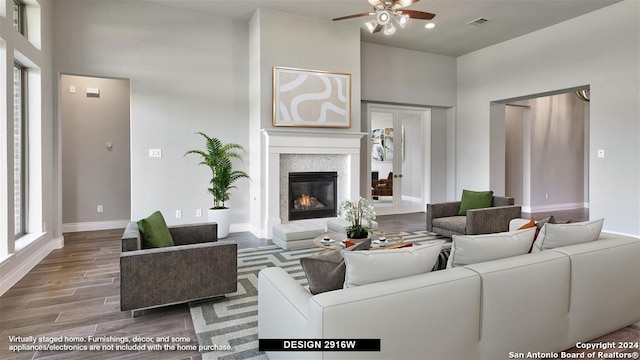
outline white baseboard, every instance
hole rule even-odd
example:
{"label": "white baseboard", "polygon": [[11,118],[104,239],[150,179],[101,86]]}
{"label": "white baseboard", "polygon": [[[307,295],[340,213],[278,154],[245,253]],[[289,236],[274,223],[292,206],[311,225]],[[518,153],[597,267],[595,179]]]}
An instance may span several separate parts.
{"label": "white baseboard", "polygon": [[116,220],[114,221],[85,222],[81,223],[68,223],[62,225],[62,233],[72,232],[91,231],[104,230],[125,228],[130,221],[131,220]]}
{"label": "white baseboard", "polygon": [[581,202],[577,203],[573,203],[555,204],[546,205],[526,206],[522,206],[522,212],[528,213],[545,212],[555,211],[572,210],[580,209],[589,207],[589,203]]}
{"label": "white baseboard", "polygon": [[[0,296],[2,295],[13,286],[28,273],[41,261],[50,253],[55,249],[59,249],[64,242],[63,237],[56,239],[37,241],[24,248],[21,252],[13,254],[2,263],[0,265],[0,274],[7,274],[0,278]],[[39,247],[31,255],[27,254],[35,247]]]}
{"label": "white baseboard", "polygon": [[53,239],[51,241],[51,245],[52,249],[62,249],[64,246],[64,236],[59,237],[61,238]]}

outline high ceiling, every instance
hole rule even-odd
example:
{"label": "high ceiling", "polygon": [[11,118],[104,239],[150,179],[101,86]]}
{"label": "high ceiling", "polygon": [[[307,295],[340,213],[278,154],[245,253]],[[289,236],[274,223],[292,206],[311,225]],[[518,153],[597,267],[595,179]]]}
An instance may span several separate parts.
{"label": "high ceiling", "polygon": [[[408,7],[410,9],[435,13],[436,17],[432,20],[437,26],[429,31],[423,25],[428,21],[411,19],[406,28],[400,29],[390,37],[381,33],[371,34],[364,28],[364,22],[374,17],[364,17],[340,21],[342,25],[361,27],[362,41],[451,56],[458,56],[538,30],[613,4],[621,0],[422,0]],[[242,0],[146,0],[176,8],[234,18],[248,20],[257,8],[267,8],[307,17],[330,20],[337,17],[371,11],[373,7],[365,0],[264,0],[256,1]],[[471,21],[482,17],[490,21],[480,25],[466,25]]]}

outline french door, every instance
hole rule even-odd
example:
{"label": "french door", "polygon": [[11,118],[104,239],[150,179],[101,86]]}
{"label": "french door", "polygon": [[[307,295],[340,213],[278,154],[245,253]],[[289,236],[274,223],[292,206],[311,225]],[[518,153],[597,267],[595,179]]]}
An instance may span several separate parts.
{"label": "french door", "polygon": [[424,211],[430,185],[430,130],[431,114],[430,109],[369,104],[367,110],[368,114],[371,145],[371,200],[378,215],[403,213]]}

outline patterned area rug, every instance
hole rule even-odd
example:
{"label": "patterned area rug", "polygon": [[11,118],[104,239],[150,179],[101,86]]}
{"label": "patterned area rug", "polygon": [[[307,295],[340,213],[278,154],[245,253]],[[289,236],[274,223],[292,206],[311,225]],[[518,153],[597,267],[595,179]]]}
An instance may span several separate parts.
{"label": "patterned area rug", "polygon": [[[258,309],[257,284],[259,271],[264,268],[277,266],[284,269],[303,286],[307,286],[307,280],[299,262],[299,258],[309,256],[324,250],[317,248],[285,251],[274,245],[255,248],[238,250],[238,291],[223,298],[203,301],[190,304],[190,310],[197,336],[199,345],[212,351],[202,351],[202,359],[267,359],[266,355],[258,350],[258,336],[257,331]],[[404,237],[404,242],[420,243],[444,238],[426,231],[418,231],[410,233],[396,233]]]}

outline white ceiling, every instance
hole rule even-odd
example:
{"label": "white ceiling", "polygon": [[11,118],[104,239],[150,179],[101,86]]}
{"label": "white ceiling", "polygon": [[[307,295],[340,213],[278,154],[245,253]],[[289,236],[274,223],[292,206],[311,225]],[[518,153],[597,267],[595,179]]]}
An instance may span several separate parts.
{"label": "white ceiling", "polygon": [[[423,0],[412,5],[408,9],[431,12],[437,15],[432,21],[437,26],[430,30],[425,29],[424,24],[428,21],[411,19],[407,28],[397,30],[395,34],[386,37],[383,33],[371,34],[364,28],[364,22],[373,17],[364,17],[340,21],[343,25],[361,27],[362,41],[452,56],[458,56],[550,26],[618,2],[619,0]],[[261,0],[257,1],[243,0],[147,0],[175,8],[246,20],[250,18],[257,8],[266,8],[308,17],[329,20],[337,17],[370,11],[373,9],[366,0]],[[466,25],[467,23],[481,17],[490,20],[482,25]]]}

